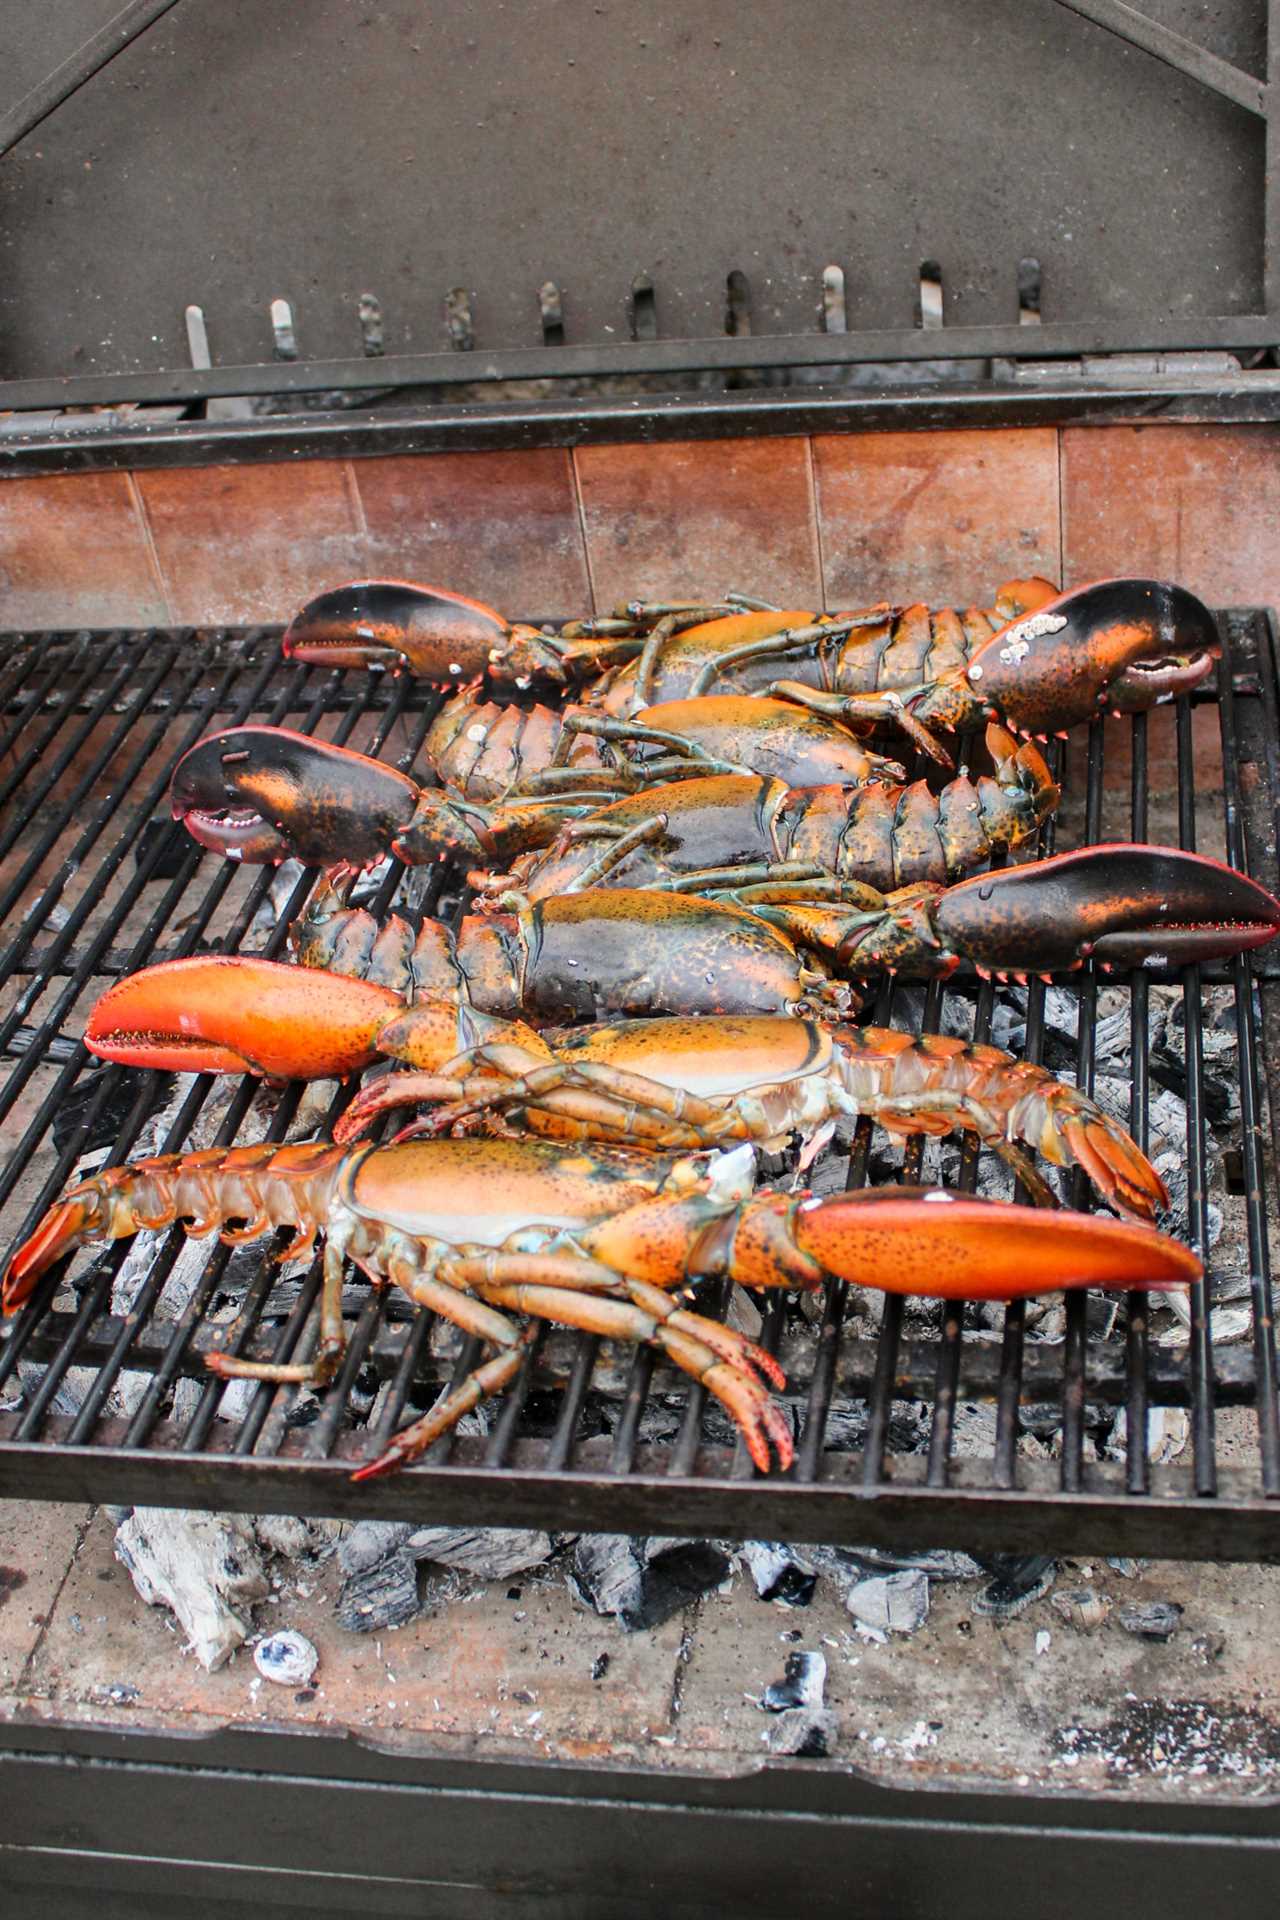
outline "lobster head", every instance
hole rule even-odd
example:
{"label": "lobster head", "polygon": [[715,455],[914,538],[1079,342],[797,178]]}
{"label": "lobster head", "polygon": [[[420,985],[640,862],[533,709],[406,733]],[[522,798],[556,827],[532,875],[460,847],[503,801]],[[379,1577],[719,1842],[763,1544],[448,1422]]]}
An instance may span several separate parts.
{"label": "lobster head", "polygon": [[264,726],[243,726],[212,735],[192,747],[175,767],[170,790],[171,810],[200,844],[241,862],[264,863],[295,857],[310,865],[368,865],[391,852],[398,830],[411,822],[420,792],[415,781],[371,758],[286,729]]}
{"label": "lobster head", "polygon": [[1220,644],[1212,617],[1201,601],[1180,586],[1154,580],[1107,579],[1062,594],[1007,624],[973,655],[966,672],[972,690],[1004,723],[1023,733],[1045,735],[1093,717],[1098,711],[1141,712],[1189,691],[1210,673]]}

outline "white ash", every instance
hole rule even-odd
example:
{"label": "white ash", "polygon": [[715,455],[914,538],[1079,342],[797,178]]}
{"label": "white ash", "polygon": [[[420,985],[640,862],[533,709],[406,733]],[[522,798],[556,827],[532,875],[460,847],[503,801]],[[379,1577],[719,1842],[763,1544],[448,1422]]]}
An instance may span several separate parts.
{"label": "white ash", "polygon": [[846,1608],[859,1625],[883,1633],[912,1634],[925,1624],[929,1610],[929,1578],[921,1571],[904,1571],[869,1577],[850,1587],[845,1597]]}
{"label": "white ash", "polygon": [[1169,1640],[1180,1627],[1183,1609],[1179,1603],[1157,1600],[1129,1603],[1119,1609],[1118,1622],[1123,1629],[1139,1638],[1162,1642]]}
{"label": "white ash", "polygon": [[254,1663],[259,1673],[273,1684],[304,1688],[313,1677],[319,1662],[318,1653],[312,1642],[296,1630],[286,1629],[271,1634],[258,1642],[253,1651]]}
{"label": "white ash", "polygon": [[294,892],[303,876],[305,869],[299,861],[289,858],[284,860],[274,869],[266,893],[250,923],[241,950],[249,952],[260,952],[276,932],[282,918],[287,912]]}
{"label": "white ash", "polygon": [[451,1527],[417,1528],[408,1534],[406,1545],[417,1559],[424,1559],[475,1575],[480,1578],[499,1579],[539,1566],[551,1557],[555,1547],[551,1535],[545,1531]]}
{"label": "white ash", "polygon": [[1065,1623],[1077,1631],[1086,1633],[1094,1631],[1105,1621],[1110,1604],[1091,1587],[1058,1590],[1050,1596],[1050,1605]]}
{"label": "white ash", "polygon": [[826,1655],[816,1651],[798,1651],[787,1655],[783,1680],[770,1684],[761,1698],[761,1705],[767,1712],[778,1713],[799,1707],[821,1707],[824,1703],[827,1674]]}
{"label": "white ash", "polygon": [[838,1735],[836,1715],[824,1705],[827,1665],[825,1656],[819,1652],[802,1651],[787,1655],[783,1680],[767,1686],[758,1704],[772,1719],[761,1737],[768,1751],[781,1757],[824,1757],[832,1752]]}
{"label": "white ash", "polygon": [[777,1542],[749,1541],[742,1544],[735,1557],[746,1568],[759,1598],[788,1607],[808,1606],[816,1586],[817,1574],[801,1551]]}
{"label": "white ash", "polygon": [[270,1593],[270,1584],[248,1515],[187,1512],[171,1509],[139,1508],[117,1529],[115,1550],[145,1603],[170,1607],[186,1633],[189,1647],[204,1668],[217,1671],[246,1639],[251,1626],[241,1611]]}
{"label": "white ash", "polygon": [[[1146,1456],[1152,1463],[1167,1463],[1182,1453],[1188,1444],[1190,1428],[1187,1414],[1182,1409],[1153,1407],[1147,1413]],[[1108,1458],[1123,1462],[1128,1456],[1128,1426],[1126,1409],[1122,1407],[1118,1411],[1104,1450]]]}

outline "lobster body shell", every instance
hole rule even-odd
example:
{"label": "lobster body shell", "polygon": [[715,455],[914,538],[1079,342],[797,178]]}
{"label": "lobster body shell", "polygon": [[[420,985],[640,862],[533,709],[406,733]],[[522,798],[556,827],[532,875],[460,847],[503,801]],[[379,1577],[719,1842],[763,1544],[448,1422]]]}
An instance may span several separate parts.
{"label": "lobster body shell", "polygon": [[[446,704],[428,731],[424,754],[440,782],[465,798],[477,802],[501,801],[513,791],[531,791],[553,765],[576,772],[584,789],[606,774],[632,787],[646,784],[648,767],[670,762],[672,748],[649,741],[621,742],[607,759],[595,734],[574,731],[574,719],[595,720],[592,708],[581,706],[555,711],[543,705],[526,708],[494,704],[472,689]],[[843,723],[784,700],[720,695],[648,705],[632,716],[638,726],[682,738],[699,755],[713,762],[758,771],[798,786],[829,783],[860,784],[875,771],[875,759]]]}
{"label": "lobster body shell", "polygon": [[[491,1013],[525,1012],[533,1019],[575,1023],[607,1016],[652,1013],[786,1012],[798,1007],[819,977],[804,965],[791,940],[747,910],[646,890],[596,890],[539,902],[518,916],[521,953],[518,998],[480,997],[470,972],[473,1002]],[[457,949],[463,968],[491,922],[478,918],[464,922]]]}

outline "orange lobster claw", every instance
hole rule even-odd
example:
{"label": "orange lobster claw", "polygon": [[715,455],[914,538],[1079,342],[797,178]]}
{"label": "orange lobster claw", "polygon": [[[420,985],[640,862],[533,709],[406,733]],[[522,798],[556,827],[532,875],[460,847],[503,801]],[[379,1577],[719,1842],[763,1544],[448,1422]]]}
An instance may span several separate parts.
{"label": "orange lobster claw", "polygon": [[853,1283],[895,1293],[959,1299],[1011,1299],[1074,1287],[1170,1290],[1188,1285],[1203,1277],[1202,1262],[1188,1247],[1151,1227],[1130,1221],[1064,1211],[1043,1211],[937,1189],[892,1188],[800,1201],[791,1224],[796,1247],[818,1266]]}
{"label": "orange lobster claw", "polygon": [[117,981],[94,1006],[85,1029],[85,1045],[94,1055],[126,1065],[179,1071],[252,1073],[275,1078],[314,1078],[349,1075],[369,1065],[378,1054],[377,1037],[386,1022],[403,1011],[403,998],[390,989],[364,980],[289,966],[251,955],[200,955],[158,964]]}

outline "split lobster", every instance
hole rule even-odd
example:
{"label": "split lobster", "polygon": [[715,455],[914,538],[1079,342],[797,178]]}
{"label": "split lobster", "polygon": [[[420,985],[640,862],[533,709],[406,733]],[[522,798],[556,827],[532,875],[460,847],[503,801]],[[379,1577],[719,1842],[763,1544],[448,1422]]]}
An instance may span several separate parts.
{"label": "split lobster", "polygon": [[493,1348],[495,1353],[353,1477],[363,1480],[408,1464],[478,1402],[511,1382],[521,1366],[528,1337],[511,1312],[580,1327],[607,1338],[653,1345],[704,1386],[730,1413],[759,1469],[793,1461],[792,1425],[767,1388],[786,1384],[774,1357],[746,1337],[676,1302],[672,1294],[719,1276],[749,1287],[818,1288],[828,1275],[894,1292],[1001,1299],[1067,1286],[1176,1288],[1199,1279],[1202,1265],[1191,1251],[1147,1226],[1066,1212],[1036,1212],[944,1191],[880,1190],[817,1200],[765,1191],[750,1197],[750,1148],[698,1162],[662,1160],[603,1147],[569,1153],[550,1142],[426,1141],[346,1151],[329,1143],[216,1149],[110,1169],[75,1187],[52,1207],[3,1274],[0,1305],[13,1314],[53,1262],[78,1247],[188,1220],[188,1231],[243,1242],[284,1226],[295,1231],[283,1258],[308,1250],[318,1232],[325,1234],[319,1341],[311,1361],[279,1364],[211,1353],[205,1363],[219,1375],[321,1384],[334,1378],[345,1348],[341,1281],[348,1256],[376,1283],[388,1282]]}

